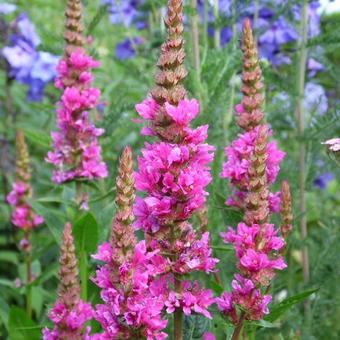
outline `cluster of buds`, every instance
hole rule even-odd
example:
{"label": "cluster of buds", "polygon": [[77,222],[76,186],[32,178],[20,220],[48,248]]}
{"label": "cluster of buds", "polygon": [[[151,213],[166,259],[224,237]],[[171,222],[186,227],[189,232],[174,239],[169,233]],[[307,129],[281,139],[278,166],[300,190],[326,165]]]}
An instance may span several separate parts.
{"label": "cluster of buds", "polygon": [[61,247],[59,276],[60,280],[58,288],[58,299],[54,306],[49,313],[49,317],[54,324],[53,330],[46,328],[43,331],[43,339],[46,340],[72,339],[79,340],[90,340],[90,327],[84,328],[85,323],[93,318],[93,310],[90,304],[85,302],[80,299],[80,288],[78,276],[78,264],[75,252],[75,248],[72,233],[72,225],[68,223],[64,227],[63,238]]}
{"label": "cluster of buds", "polygon": [[98,142],[98,136],[102,135],[105,130],[96,128],[90,120],[88,110],[95,108],[98,102],[100,94],[100,90],[91,86],[92,78],[91,69],[98,67],[99,63],[87,55],[83,47],[83,42],[82,9],[80,0],[68,0],[66,12],[66,24],[65,37],[66,43],[65,52],[65,56],[60,62],[57,68],[58,74],[55,84],[57,88],[63,89],[64,92],[58,105],[57,114],[57,125],[60,131],[52,133],[54,151],[49,152],[47,156],[46,161],[53,164],[55,168],[53,176],[53,180],[57,183],[61,183],[77,179],[86,179],[103,178],[107,176],[107,169],[106,165],[101,158],[101,148]]}
{"label": "cluster of buds", "polygon": [[35,213],[27,200],[32,196],[32,188],[30,183],[31,175],[31,171],[29,163],[29,155],[27,146],[23,132],[19,130],[16,136],[17,159],[16,164],[16,179],[13,185],[12,191],[7,196],[7,202],[13,207],[12,216],[12,223],[17,227],[21,229],[25,232],[25,238],[20,243],[23,250],[27,250],[30,248],[29,243],[29,235],[32,229],[43,223],[43,218]]}
{"label": "cluster of buds", "polygon": [[[218,260],[212,257],[208,231],[199,236],[188,221],[194,213],[198,212],[204,207],[207,195],[206,187],[211,181],[210,170],[209,166],[213,159],[214,147],[206,143],[208,125],[203,126],[193,129],[189,123],[196,117],[199,111],[199,103],[194,99],[188,99],[182,82],[187,74],[183,64],[185,58],[183,34],[183,5],[181,0],[169,0],[167,17],[165,21],[168,31],[168,38],[161,48],[161,54],[157,65],[159,69],[156,75],[156,86],[151,92],[151,96],[136,106],[136,110],[146,123],[146,127],[142,128],[142,134],[158,137],[159,141],[145,145],[138,160],[139,169],[136,174],[136,189],[147,193],[144,198],[137,198],[134,210],[136,217],[135,226],[145,232],[147,244],[150,250],[159,252],[167,266],[167,296],[171,296],[173,303],[168,311],[182,310],[186,313],[196,308],[184,308],[185,289],[178,284],[179,277],[197,271],[213,272]],[[191,295],[197,293],[196,304],[204,307],[195,309],[200,313],[208,315],[207,309],[212,300],[205,300],[200,305],[200,300],[204,294],[199,288],[190,289]],[[175,292],[171,293],[172,280],[175,280]],[[210,296],[209,290],[206,295]]]}
{"label": "cluster of buds", "polygon": [[[222,177],[228,178],[235,189],[233,197],[228,200],[227,204],[241,208],[244,212],[244,222],[239,223],[236,230],[230,227],[228,232],[222,234],[223,240],[234,245],[238,261],[237,267],[240,273],[235,275],[232,285],[232,292],[224,292],[217,302],[218,308],[236,324],[240,324],[243,319],[252,320],[258,320],[268,313],[268,305],[272,298],[268,293],[268,289],[276,271],[287,267],[281,254],[285,246],[284,238],[290,232],[292,219],[289,187],[287,183],[284,183],[282,193],[270,193],[270,185],[274,183],[279,171],[280,163],[286,154],[278,149],[275,141],[267,141],[272,132],[264,121],[264,113],[260,110],[263,103],[261,72],[258,55],[251,28],[250,21],[246,18],[243,28],[243,85],[242,90],[244,97],[241,103],[236,106],[237,120],[239,126],[246,131],[226,149],[227,161],[224,165]],[[270,213],[281,211],[283,217],[282,236],[278,236],[278,231],[270,221]]]}

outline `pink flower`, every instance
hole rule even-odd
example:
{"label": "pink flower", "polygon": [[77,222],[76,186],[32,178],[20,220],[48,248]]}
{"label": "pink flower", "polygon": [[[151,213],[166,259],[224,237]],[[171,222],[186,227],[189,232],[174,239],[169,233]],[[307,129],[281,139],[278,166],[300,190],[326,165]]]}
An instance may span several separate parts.
{"label": "pink flower", "polygon": [[178,106],[174,106],[168,103],[165,103],[165,109],[167,114],[173,119],[175,123],[179,125],[184,126],[189,125],[187,124],[196,117],[199,111],[199,104],[197,100],[195,99],[190,100],[186,99],[184,99],[179,102]]}
{"label": "pink flower", "polygon": [[59,77],[56,82],[57,87],[64,90],[57,112],[57,124],[59,131],[51,134],[53,141],[54,151],[47,153],[46,161],[53,164],[55,168],[53,175],[53,180],[58,184],[78,178],[84,178],[89,180],[106,177],[108,173],[106,164],[101,160],[101,149],[97,139],[105,130],[96,128],[90,121],[89,116],[87,111],[92,109],[97,105],[100,95],[100,90],[96,88],[91,87],[92,78],[91,69],[99,66],[99,63],[88,57],[81,48],[72,53],[68,59],[60,61],[58,68]]}
{"label": "pink flower", "polygon": [[[49,318],[54,322],[55,326],[51,331],[46,327],[43,331],[43,339],[47,340],[70,339],[82,336],[83,327],[86,322],[92,319],[93,315],[93,310],[90,304],[87,303],[80,300],[78,304],[71,310],[68,310],[63,303],[57,302],[53,308],[49,313]],[[87,328],[82,338],[85,339],[89,339],[90,328]]]}
{"label": "pink flower", "polygon": [[210,332],[205,332],[203,335],[203,340],[216,340],[216,338],[214,334]]}
{"label": "pink flower", "polygon": [[32,208],[27,202],[30,194],[31,189],[30,184],[19,181],[13,182],[13,189],[7,196],[7,201],[13,208],[11,218],[12,216],[12,223],[17,227],[25,230],[29,230],[34,228],[43,223],[44,221],[43,217],[38,215],[34,212]]}

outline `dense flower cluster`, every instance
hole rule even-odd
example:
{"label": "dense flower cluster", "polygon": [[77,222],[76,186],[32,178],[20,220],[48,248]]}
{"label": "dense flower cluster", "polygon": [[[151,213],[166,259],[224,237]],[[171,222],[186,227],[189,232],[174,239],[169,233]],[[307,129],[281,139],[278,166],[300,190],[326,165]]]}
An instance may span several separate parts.
{"label": "dense flower cluster", "polygon": [[279,166],[285,154],[277,148],[276,142],[268,142],[268,138],[271,133],[268,126],[263,122],[264,116],[261,107],[263,101],[261,91],[262,87],[260,67],[249,20],[245,20],[243,31],[243,52],[244,56],[243,83],[242,89],[244,96],[242,103],[235,107],[239,126],[246,130],[232,145],[226,148],[227,161],[224,166],[222,176],[229,179],[230,183],[236,188],[236,193],[227,203],[240,207],[245,211],[244,222],[239,223],[236,230],[229,228],[228,232],[221,234],[225,243],[233,244],[238,258],[237,267],[240,273],[235,275],[232,285],[232,292],[225,292],[216,301],[219,309],[237,325],[242,319],[258,320],[268,313],[268,305],[271,299],[267,289],[277,270],[285,269],[286,265],[281,254],[285,245],[284,239],[278,235],[278,230],[269,222],[270,210],[277,212],[281,210],[284,221],[282,228],[286,237],[291,229],[291,211],[289,185],[285,184],[282,193],[282,204],[278,193],[274,194],[270,193],[269,186],[275,182],[279,170]]}
{"label": "dense flower cluster", "polygon": [[43,340],[79,339],[90,340],[90,327],[83,328],[86,322],[93,318],[94,313],[90,304],[80,299],[80,290],[78,278],[78,267],[72,233],[72,227],[70,223],[66,223],[64,230],[61,248],[59,277],[60,281],[58,288],[58,299],[49,313],[49,317],[54,324],[53,329],[43,328]]}
{"label": "dense flower cluster", "polygon": [[13,31],[8,40],[8,46],[5,46],[2,50],[2,54],[10,65],[9,76],[14,78],[18,81],[29,86],[28,95],[28,99],[34,101],[38,101],[42,99],[45,86],[55,78],[56,74],[56,68],[59,58],[51,53],[37,50],[41,42],[40,38],[36,32],[35,27],[26,14],[23,13],[18,16],[10,27]]}
{"label": "dense flower cluster", "polygon": [[[207,136],[207,126],[191,129],[188,124],[198,113],[199,107],[196,100],[183,99],[175,106],[165,102],[165,109],[162,113],[172,122],[172,126],[165,131],[170,138],[178,138],[181,142],[177,143],[159,142],[152,144],[146,144],[139,159],[139,170],[136,174],[136,188],[149,194],[144,198],[138,198],[135,206],[136,224],[137,228],[141,228],[148,233],[162,232],[165,227],[171,230],[171,226],[180,223],[182,230],[185,234],[185,238],[177,238],[173,245],[170,241],[163,241],[161,246],[157,241],[150,242],[153,248],[171,249],[179,255],[176,261],[172,261],[173,270],[183,274],[195,270],[204,270],[208,272],[212,271],[217,260],[211,258],[211,252],[208,239],[208,233],[204,234],[199,242],[196,238],[195,232],[185,221],[196,211],[204,205],[207,194],[205,188],[211,181],[208,165],[212,161],[214,148],[207,144],[202,143]],[[160,109],[154,99],[150,98],[136,106],[140,116],[152,123]],[[157,133],[157,128],[152,124],[142,132],[153,135]]]}
{"label": "dense flower cluster", "polygon": [[56,183],[60,183],[71,180],[75,178],[85,178],[89,179],[98,178],[102,178],[107,176],[107,168],[105,163],[101,159],[101,149],[97,137],[101,135],[104,131],[95,127],[93,123],[90,123],[88,110],[93,109],[98,102],[100,91],[96,88],[89,87],[92,77],[90,72],[91,68],[97,67],[98,63],[88,56],[81,50],[77,50],[72,53],[68,60],[62,60],[58,67],[59,76],[56,81],[56,86],[64,89],[57,113],[57,122],[60,132],[54,132],[52,135],[55,150],[48,153],[47,161],[55,165],[56,169],[54,172],[53,178]]}
{"label": "dense flower cluster", "polygon": [[101,148],[98,142],[98,137],[105,131],[102,129],[98,129],[90,120],[88,111],[97,106],[100,95],[100,90],[91,86],[92,80],[91,70],[99,66],[99,63],[86,54],[82,46],[83,41],[81,19],[81,5],[73,9],[72,4],[69,4],[70,8],[66,13],[69,17],[66,21],[66,25],[65,38],[67,43],[65,49],[66,57],[60,61],[57,68],[58,72],[58,76],[55,83],[56,87],[64,90],[57,112],[57,125],[60,131],[52,133],[54,151],[49,152],[46,161],[52,163],[56,168],[53,175],[53,180],[57,183],[66,182],[77,178],[86,179],[102,178],[107,176],[107,169],[106,165],[101,158]]}
{"label": "dense flower cluster", "polygon": [[105,304],[96,306],[95,318],[100,322],[105,333],[96,335],[94,339],[130,339],[133,334],[138,338],[147,337],[147,339],[163,339],[167,336],[162,330],[166,327],[167,321],[162,319],[162,312],[164,305],[163,297],[152,293],[149,286],[153,279],[159,272],[159,263],[157,253],[147,251],[145,241],[141,241],[136,244],[131,258],[126,258],[119,266],[115,260],[117,249],[109,243],[102,244],[94,258],[105,263],[97,271],[94,281],[101,289],[101,297]]}
{"label": "dense flower cluster", "polygon": [[84,334],[82,331],[84,324],[89,320],[93,318],[93,311],[91,305],[80,300],[78,304],[77,304],[70,312],[65,304],[57,302],[53,308],[48,315],[51,320],[55,325],[54,329],[50,330],[46,328],[43,331],[43,339],[46,340],[75,339],[91,340],[90,333],[91,327],[86,327]]}
{"label": "dense flower cluster", "polygon": [[[249,167],[255,152],[256,142],[259,135],[259,128],[257,127],[250,131],[240,135],[238,139],[232,142],[231,146],[227,146],[225,150],[228,160],[223,166],[222,177],[229,179],[231,184],[236,188],[234,195],[227,200],[227,205],[235,206],[244,209],[244,200],[249,189],[250,184],[249,177]],[[276,141],[272,141],[267,144],[266,151],[268,156],[266,160],[266,169],[267,183],[270,184],[274,183],[279,171],[279,165],[286,154],[278,149]],[[279,192],[275,193],[270,193],[269,199],[270,201],[270,207],[273,212],[278,212],[280,203]],[[238,113],[240,110],[240,104],[236,109]],[[240,112],[244,112],[243,107]]]}

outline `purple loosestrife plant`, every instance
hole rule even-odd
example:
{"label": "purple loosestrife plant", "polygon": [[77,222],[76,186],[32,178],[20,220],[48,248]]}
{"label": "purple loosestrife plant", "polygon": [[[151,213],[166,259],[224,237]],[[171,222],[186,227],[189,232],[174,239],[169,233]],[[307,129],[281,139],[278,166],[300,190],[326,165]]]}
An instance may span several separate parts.
{"label": "purple loosestrife plant", "polygon": [[90,304],[85,302],[80,299],[80,289],[78,277],[78,266],[72,232],[72,225],[68,223],[64,227],[63,238],[61,247],[59,276],[60,282],[58,288],[58,298],[54,306],[49,313],[49,317],[54,324],[53,329],[43,328],[43,340],[49,340],[71,339],[74,340],[90,340],[90,327],[84,327],[85,323],[93,318],[93,310]]}
{"label": "purple loosestrife plant", "polygon": [[197,282],[183,281],[183,275],[198,271],[213,272],[218,259],[213,258],[209,243],[209,233],[205,232],[200,238],[189,222],[190,217],[204,206],[208,194],[205,189],[211,180],[209,165],[212,162],[214,147],[203,142],[207,139],[207,125],[193,129],[189,124],[199,113],[199,103],[194,99],[188,99],[182,83],[187,74],[183,64],[185,58],[183,34],[182,0],[168,0],[168,13],[165,23],[168,29],[168,39],[161,47],[161,53],[158,63],[159,70],[156,75],[156,86],[151,92],[151,96],[136,106],[136,110],[147,124],[142,130],[142,134],[157,137],[158,141],[146,144],[138,161],[139,168],[136,174],[136,188],[146,193],[144,198],[138,197],[134,209],[137,229],[144,230],[148,248],[159,253],[163,258],[166,265],[163,269],[164,273],[160,280],[164,282],[161,293],[164,298],[168,313],[174,313],[175,339],[182,339],[182,310],[186,315],[196,312],[211,317],[207,309],[213,301],[211,291],[200,288]]}
{"label": "purple loosestrife plant", "polygon": [[35,213],[28,202],[28,198],[32,197],[33,191],[30,181],[31,177],[31,171],[29,163],[29,157],[28,150],[23,132],[19,130],[16,135],[17,155],[16,175],[16,179],[13,185],[13,190],[7,195],[7,202],[13,207],[12,218],[12,223],[17,227],[23,230],[25,234],[25,238],[28,242],[29,235],[34,228],[43,223],[43,218]]}
{"label": "purple loosestrife plant", "polygon": [[58,76],[56,80],[56,87],[64,91],[58,106],[57,113],[57,125],[60,131],[52,133],[54,150],[48,153],[46,160],[54,165],[55,169],[53,175],[53,180],[57,183],[61,183],[77,179],[84,179],[91,180],[97,178],[103,178],[107,176],[107,168],[101,157],[101,148],[98,141],[98,136],[102,135],[105,130],[96,128],[90,120],[88,111],[94,108],[98,103],[100,94],[100,90],[91,86],[92,80],[91,69],[98,67],[99,63],[87,55],[83,47],[84,41],[82,19],[82,8],[80,0],[68,0],[66,12],[66,22],[65,39],[66,43],[65,52],[65,56],[60,62],[58,66]]}
{"label": "purple loosestrife plant", "polygon": [[37,49],[41,42],[33,24],[25,13],[21,13],[16,19],[11,26],[11,28],[14,32],[9,39],[9,45],[4,47],[2,50],[2,54],[10,66],[9,77],[15,78],[19,82],[29,85],[28,95],[28,99],[34,101],[38,101],[42,100],[45,86],[55,78],[56,74],[56,67],[59,59],[60,58],[52,54],[44,51],[38,51]]}
{"label": "purple loosestrife plant", "polygon": [[26,309],[29,316],[30,316],[32,311],[31,290],[30,285],[33,279],[32,266],[32,257],[31,236],[34,229],[44,222],[43,217],[35,213],[28,201],[33,196],[33,190],[30,183],[31,177],[31,171],[29,161],[29,155],[27,146],[23,132],[19,130],[16,136],[17,159],[16,164],[16,179],[13,185],[12,191],[7,196],[7,201],[13,208],[11,217],[13,225],[21,229],[24,233],[24,237],[20,242],[20,248],[25,253],[27,286],[26,287]]}
{"label": "purple loosestrife plant", "polygon": [[104,331],[103,333],[94,335],[94,339],[153,339],[162,340],[167,336],[163,331],[168,322],[162,319],[162,311],[164,307],[164,300],[162,295],[158,294],[160,283],[155,282],[157,276],[166,266],[163,259],[158,253],[158,251],[148,252],[144,240],[138,243],[134,233],[133,222],[134,218],[132,209],[135,198],[132,152],[130,147],[126,147],[120,160],[116,184],[117,192],[116,200],[117,210],[112,226],[110,242],[106,242],[99,246],[98,253],[92,257],[103,262],[97,271],[93,281],[101,290],[101,297],[104,303],[96,306],[95,317],[100,323]]}
{"label": "purple loosestrife plant", "polygon": [[[244,95],[242,102],[236,108],[238,125],[246,131],[226,149],[227,160],[222,173],[222,177],[228,178],[235,191],[233,197],[227,203],[240,207],[244,212],[243,222],[239,223],[236,230],[230,227],[228,232],[222,234],[224,241],[234,245],[238,261],[237,267],[239,271],[235,276],[232,282],[232,291],[223,293],[217,300],[218,307],[236,326],[233,339],[238,339],[244,320],[258,320],[268,313],[268,305],[272,298],[268,291],[277,270],[283,270],[286,265],[280,253],[285,245],[284,238],[278,235],[278,231],[270,221],[270,212],[288,211],[286,199],[280,208],[280,193],[274,194],[270,193],[270,185],[274,183],[279,170],[280,163],[285,154],[277,148],[276,143],[267,141],[271,133],[269,126],[264,121],[264,114],[261,109],[263,102],[261,72],[256,45],[253,38],[250,21],[246,18],[243,28],[243,84],[242,91]],[[286,236],[289,231],[288,225],[282,235]],[[287,189],[283,195],[287,197]]]}

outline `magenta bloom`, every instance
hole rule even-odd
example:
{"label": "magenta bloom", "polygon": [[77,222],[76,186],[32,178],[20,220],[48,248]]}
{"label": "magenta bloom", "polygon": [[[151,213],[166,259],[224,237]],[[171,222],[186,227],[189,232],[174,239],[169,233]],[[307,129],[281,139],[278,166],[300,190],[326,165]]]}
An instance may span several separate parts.
{"label": "magenta bloom", "polygon": [[83,50],[79,48],[70,54],[68,58],[61,60],[58,66],[58,76],[55,83],[57,87],[64,90],[57,112],[57,125],[60,131],[52,133],[54,151],[50,151],[47,156],[46,161],[55,165],[55,169],[53,175],[53,180],[57,183],[63,183],[77,178],[89,180],[97,178],[103,178],[107,176],[107,169],[106,165],[101,158],[101,148],[98,142],[98,136],[102,135],[105,130],[96,128],[90,120],[88,111],[94,108],[97,104],[99,99],[100,93],[99,89],[91,87],[92,78],[91,69],[98,67],[99,63],[87,55]]}
{"label": "magenta bloom", "polygon": [[242,49],[244,54],[243,72],[242,77],[243,82],[242,91],[244,95],[241,103],[236,106],[237,124],[245,130],[226,150],[227,161],[224,165],[221,176],[228,179],[234,190],[233,194],[226,203],[244,210],[243,222],[239,223],[236,230],[231,228],[221,235],[225,243],[233,244],[238,258],[237,267],[239,271],[232,282],[232,291],[223,293],[216,301],[219,309],[235,324],[242,324],[244,320],[257,320],[262,319],[264,315],[269,313],[268,305],[272,298],[268,293],[270,284],[277,271],[287,268],[281,253],[286,245],[283,237],[278,235],[278,231],[270,221],[270,212],[280,212],[281,206],[281,192],[273,193],[269,189],[275,181],[280,169],[280,164],[286,154],[278,149],[276,141],[268,141],[272,133],[268,126],[264,121],[264,114],[261,109],[263,102],[261,74],[257,52],[250,25],[250,21],[246,19],[243,29],[244,36]]}
{"label": "magenta bloom", "polygon": [[93,318],[93,310],[90,304],[80,300],[78,304],[70,311],[63,303],[57,302],[53,308],[49,313],[49,318],[55,323],[55,328],[51,330],[46,327],[43,331],[43,339],[45,340],[78,339],[91,340],[90,333],[91,328],[87,326],[83,335],[82,331],[85,323]]}
{"label": "magenta bloom", "polygon": [[[221,176],[228,179],[235,188],[234,195],[227,200],[227,205],[238,207],[244,209],[244,204],[245,194],[249,189],[249,168],[250,162],[254,155],[256,143],[256,141],[259,135],[259,126],[250,131],[239,135],[239,138],[232,142],[231,146],[227,146],[225,150],[227,158],[227,162],[223,165],[223,169]],[[279,171],[279,166],[285,155],[285,153],[278,149],[276,141],[272,141],[268,143],[267,148],[266,171],[268,184],[274,183]],[[280,204],[280,200],[279,193],[271,193],[269,198],[271,211],[278,212]]]}
{"label": "magenta bloom", "polygon": [[163,295],[154,294],[154,291],[150,290],[149,286],[156,276],[167,267],[156,252],[147,252],[145,241],[140,241],[136,246],[131,259],[127,259],[118,267],[114,259],[116,259],[118,250],[112,247],[109,243],[105,243],[100,246],[98,253],[92,257],[105,263],[97,270],[95,278],[93,280],[101,289],[101,297],[105,304],[97,305],[96,308],[95,317],[102,326],[105,331],[101,334],[95,335],[94,339],[127,339],[130,334],[128,329],[134,329],[136,333],[141,337],[160,340],[165,339],[166,335],[163,331],[167,324],[167,321],[162,319],[162,311],[165,303]]}
{"label": "magenta bloom", "polygon": [[27,199],[30,195],[31,191],[31,186],[27,183],[22,182],[18,180],[19,181],[14,182],[12,190],[7,196],[7,202],[13,207],[12,214],[12,223],[19,228],[28,231],[36,227],[44,222],[43,217],[36,214],[33,210],[31,206],[27,203]]}
{"label": "magenta bloom", "polygon": [[[176,308],[181,308],[186,315],[195,312],[210,318],[208,308],[213,302],[212,291],[199,288],[198,283],[183,282],[182,294],[171,290],[169,284],[173,279],[172,274],[183,275],[196,271],[214,272],[218,260],[212,257],[212,253],[209,243],[209,232],[203,233],[200,239],[187,220],[196,212],[204,206],[208,194],[206,188],[211,181],[210,170],[209,166],[213,159],[214,147],[203,142],[207,137],[207,126],[192,129],[189,124],[197,115],[199,111],[199,103],[194,99],[182,99],[177,106],[165,102],[163,108],[158,105],[154,99],[149,98],[135,106],[139,114],[149,125],[142,130],[142,134],[154,136],[158,135],[158,122],[160,118],[169,122],[169,127],[161,133],[166,134],[166,138],[152,144],[146,143],[141,155],[138,159],[139,169],[135,176],[137,189],[146,192],[145,198],[137,198],[134,210],[136,218],[135,225],[137,229],[143,229],[150,237],[149,248],[160,253],[176,254],[176,257],[164,256],[163,260],[168,266],[169,275],[164,290],[157,292],[163,296],[167,313],[173,313]],[[175,228],[176,239],[171,242],[171,228]]]}

